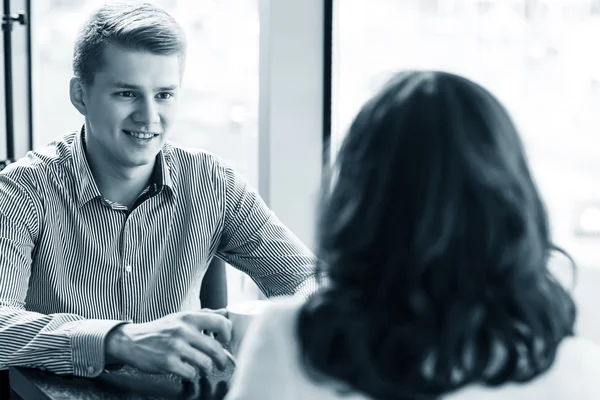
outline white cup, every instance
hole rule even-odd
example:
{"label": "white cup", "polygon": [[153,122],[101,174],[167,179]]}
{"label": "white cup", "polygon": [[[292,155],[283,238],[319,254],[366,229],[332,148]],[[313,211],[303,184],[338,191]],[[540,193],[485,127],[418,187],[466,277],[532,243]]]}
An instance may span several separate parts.
{"label": "white cup", "polygon": [[255,300],[253,301],[247,301],[229,305],[227,308],[229,318],[232,323],[232,338],[229,345],[232,353],[237,356],[242,340],[248,328],[255,317],[259,315],[273,303],[268,300]]}

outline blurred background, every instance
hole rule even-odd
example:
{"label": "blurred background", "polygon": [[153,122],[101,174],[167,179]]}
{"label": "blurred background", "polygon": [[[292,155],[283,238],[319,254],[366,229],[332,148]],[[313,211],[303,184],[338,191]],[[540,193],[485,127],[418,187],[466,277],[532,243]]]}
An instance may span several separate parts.
{"label": "blurred background", "polygon": [[[600,308],[600,128],[600,54],[596,41],[600,36],[600,0],[322,0],[332,7],[332,50],[331,77],[331,112],[331,155],[333,159],[347,129],[358,109],[394,71],[409,68],[441,69],[464,75],[489,88],[507,107],[521,133],[532,169],[548,208],[554,240],[574,257],[578,265],[578,281],[575,293],[580,309],[580,330],[600,342],[600,322],[596,323],[595,310]],[[180,117],[171,139],[180,145],[207,149],[227,159],[257,188],[259,184],[259,85],[261,78],[259,64],[261,25],[259,15],[260,3],[268,0],[158,0],[178,20],[188,34],[189,51],[182,95]],[[68,82],[71,76],[72,47],[77,30],[90,11],[105,1],[98,0],[36,0],[31,2],[32,118],[33,147],[41,147],[57,136],[80,127],[82,119],[68,100]],[[251,281],[229,267],[228,282],[231,301],[256,297],[259,293]],[[570,284],[572,272],[564,260],[556,260],[557,273]],[[312,214],[304,217],[311,222]]]}
{"label": "blurred background", "polygon": [[522,136],[534,173],[551,215],[552,228],[556,242],[569,250],[581,265],[600,267],[600,249],[597,236],[600,231],[600,210],[597,203],[600,199],[600,131],[600,52],[594,43],[600,35],[600,1],[582,0],[372,0],[339,0],[335,2],[334,70],[336,99],[333,109],[337,124],[334,137],[337,145],[360,106],[394,70],[416,68],[441,69],[467,76],[491,90],[509,110]]}

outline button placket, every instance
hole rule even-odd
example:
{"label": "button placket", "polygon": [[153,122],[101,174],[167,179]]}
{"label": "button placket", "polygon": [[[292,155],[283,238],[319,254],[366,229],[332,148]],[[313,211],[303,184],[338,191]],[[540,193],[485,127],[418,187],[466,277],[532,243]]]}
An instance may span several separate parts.
{"label": "button placket", "polygon": [[122,237],[123,242],[122,245],[122,267],[124,272],[122,282],[122,302],[121,319],[125,321],[131,320],[131,306],[132,302],[131,295],[131,281],[132,277],[131,274],[133,270],[131,250],[135,247],[132,245],[133,239],[130,215],[129,218],[126,219]]}

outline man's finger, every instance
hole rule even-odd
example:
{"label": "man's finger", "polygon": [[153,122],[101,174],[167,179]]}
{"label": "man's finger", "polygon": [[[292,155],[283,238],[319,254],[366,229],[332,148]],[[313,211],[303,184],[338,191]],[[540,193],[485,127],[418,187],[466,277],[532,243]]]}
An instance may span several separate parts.
{"label": "man's finger", "polygon": [[195,327],[200,332],[204,330],[214,333],[217,340],[223,343],[227,343],[231,340],[232,324],[230,320],[223,316],[215,312],[207,312],[204,311],[200,312],[192,312],[187,314],[183,317],[184,321]]}
{"label": "man's finger", "polygon": [[201,352],[215,362],[219,369],[223,370],[227,364],[228,360],[222,345],[211,337],[200,332],[192,327],[182,330],[184,341],[177,350],[184,357],[190,346],[194,349],[192,350]]}
{"label": "man's finger", "polygon": [[196,368],[184,361],[180,357],[174,356],[170,356],[166,362],[165,368],[166,372],[171,373],[175,375],[190,381],[196,380],[198,375]]}
{"label": "man's finger", "polygon": [[216,309],[203,308],[202,311],[205,311],[211,313],[215,313],[224,317],[228,318],[228,311],[226,308]]}
{"label": "man's finger", "polygon": [[208,375],[212,373],[213,367],[213,361],[210,356],[202,351],[197,349],[190,345],[183,342],[178,345],[177,351],[179,354],[182,360],[202,371],[204,375]]}

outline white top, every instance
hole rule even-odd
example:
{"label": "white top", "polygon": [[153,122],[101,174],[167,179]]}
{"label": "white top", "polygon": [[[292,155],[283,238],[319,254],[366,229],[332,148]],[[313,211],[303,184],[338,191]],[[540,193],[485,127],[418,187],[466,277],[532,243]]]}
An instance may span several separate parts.
{"label": "white top", "polygon": [[[231,388],[226,398],[228,400],[298,400],[302,399],[337,400],[366,400],[370,398],[360,394],[344,396],[338,394],[333,383],[316,383],[309,378],[302,364],[296,339],[295,331],[299,305],[299,304],[284,303],[273,305],[250,326],[240,351],[237,370],[232,380]],[[563,341],[558,350],[554,365],[543,375],[526,384],[507,384],[495,389],[473,385],[446,396],[444,400],[543,400],[600,400],[600,346],[589,340],[580,338],[568,338]]]}

